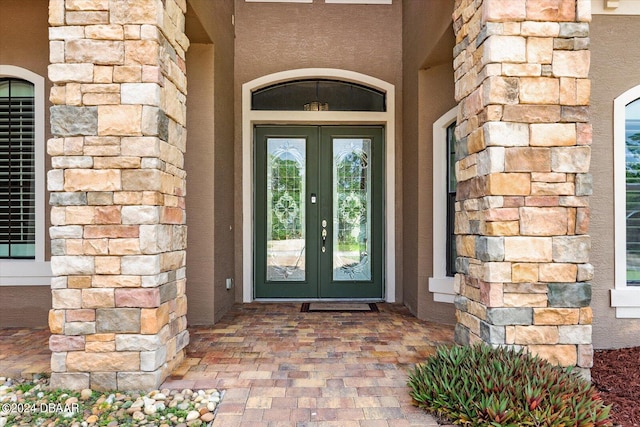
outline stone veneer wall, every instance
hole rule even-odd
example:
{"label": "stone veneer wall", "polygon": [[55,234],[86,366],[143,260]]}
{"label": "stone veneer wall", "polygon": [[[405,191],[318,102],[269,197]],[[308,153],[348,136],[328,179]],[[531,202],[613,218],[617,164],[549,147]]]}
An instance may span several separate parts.
{"label": "stone veneer wall", "polygon": [[591,192],[590,159],[591,127],[588,114],[590,83],[588,76],[590,59],[589,42],[590,1],[585,0],[457,0],[453,18],[457,41],[454,53],[456,99],[460,102],[456,133],[458,137],[456,171],[459,182],[456,207],[457,252],[456,301],[457,317],[456,342],[466,344],[481,341],[494,345],[524,346],[554,363],[579,366],[587,376],[592,363],[591,325],[592,315],[590,304],[593,267],[588,263],[590,246],[588,196]]}
{"label": "stone veneer wall", "polygon": [[50,93],[52,138],[47,142],[53,168],[48,174],[48,187],[51,192],[52,286],[52,309],[49,316],[52,375],[52,387],[108,389],[149,389],[157,387],[182,358],[188,339],[186,326],[185,267],[186,230],[185,221],[185,173],[183,163],[186,139],[186,93],[185,52],[190,44],[184,33],[186,0],[49,0],[50,78],[54,85]]}

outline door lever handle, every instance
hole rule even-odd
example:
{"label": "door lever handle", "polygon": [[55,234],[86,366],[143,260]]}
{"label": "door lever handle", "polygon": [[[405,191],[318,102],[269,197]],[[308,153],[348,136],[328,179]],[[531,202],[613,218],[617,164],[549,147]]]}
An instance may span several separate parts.
{"label": "door lever handle", "polygon": [[322,246],[321,250],[324,254],[326,251],[326,245],[327,231],[326,227],[327,225],[327,221],[323,219],[322,222],[322,229],[321,233],[322,241]]}

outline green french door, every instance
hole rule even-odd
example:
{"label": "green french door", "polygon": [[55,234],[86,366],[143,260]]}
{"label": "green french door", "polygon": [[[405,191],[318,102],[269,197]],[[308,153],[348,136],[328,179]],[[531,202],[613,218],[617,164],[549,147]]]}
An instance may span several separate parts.
{"label": "green french door", "polygon": [[384,151],[383,128],[374,126],[256,126],[255,131],[255,196],[254,207],[255,235],[254,278],[256,298],[327,298],[357,299],[383,298],[383,157]]}

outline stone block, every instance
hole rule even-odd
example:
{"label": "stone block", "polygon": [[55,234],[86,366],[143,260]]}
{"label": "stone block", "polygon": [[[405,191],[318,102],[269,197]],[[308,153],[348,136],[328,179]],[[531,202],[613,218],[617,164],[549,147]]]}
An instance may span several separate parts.
{"label": "stone block", "polygon": [[84,37],[89,39],[110,40],[124,40],[124,33],[122,25],[89,25],[84,27]]}
{"label": "stone block", "polygon": [[121,262],[121,266],[122,274],[129,275],[151,275],[159,273],[161,270],[161,260],[159,255],[141,255],[139,256],[123,256]]}
{"label": "stone block", "polygon": [[590,305],[592,292],[591,284],[587,282],[579,282],[575,283],[548,283],[548,297],[549,307],[555,307],[574,308],[587,307]]}
{"label": "stone block", "polygon": [[167,362],[167,350],[166,346],[163,346],[153,351],[143,351],[140,353],[141,363],[141,371],[146,372],[155,371]]}
{"label": "stone block", "polygon": [[531,190],[530,174],[526,173],[497,173],[488,175],[487,186],[487,194],[492,195],[521,195],[525,196],[530,194]]}
{"label": "stone block", "polygon": [[538,263],[512,263],[512,276],[511,281],[516,283],[537,282],[538,280]]}
{"label": "stone block", "polygon": [[67,11],[65,19],[68,25],[80,25],[103,24],[109,24],[109,13],[106,11]]}
{"label": "stone block", "polygon": [[508,282],[511,277],[511,263],[507,262],[486,262],[483,267],[484,272],[482,279],[487,282]]}
{"label": "stone block", "polygon": [[90,381],[90,377],[89,373],[73,372],[52,372],[50,379],[50,388],[55,389],[63,389],[80,390],[89,388]]}
{"label": "stone block", "polygon": [[124,43],[121,41],[84,39],[74,39],[65,42],[65,60],[69,63],[89,63],[99,65],[115,65],[124,63]]}
{"label": "stone block", "polygon": [[121,98],[122,104],[133,104],[135,105],[140,104],[153,106],[157,106],[160,104],[161,96],[161,89],[159,85],[154,83],[123,83],[121,86]]}
{"label": "stone block", "polygon": [[65,225],[63,226],[52,226],[49,230],[49,234],[51,239],[78,239],[82,238],[82,227],[79,225]]}
{"label": "stone block", "polygon": [[108,253],[111,255],[133,255],[140,254],[140,244],[139,239],[132,238],[134,239],[110,239],[108,245]]}
{"label": "stone block", "polygon": [[50,64],[48,67],[48,78],[54,83],[82,82],[86,82],[88,83],[93,81],[94,69],[94,64],[65,64]]}
{"label": "stone block", "polygon": [[558,79],[545,77],[524,77],[520,79],[519,86],[519,92],[520,102],[524,104],[532,104],[551,105],[558,104],[560,92],[560,84]]}
{"label": "stone block", "polygon": [[548,21],[557,22],[568,21],[570,22],[575,20],[576,13],[575,6],[575,1],[542,0],[538,0],[532,3],[527,2],[526,11],[526,19],[533,21]]}
{"label": "stone block", "polygon": [[142,134],[141,128],[142,114],[142,105],[102,105],[98,107],[98,135],[103,136],[138,136]]}
{"label": "stone block", "polygon": [[96,310],[96,330],[100,333],[108,332],[121,333],[140,333],[140,308],[104,308]]}
{"label": "stone block", "polygon": [[159,45],[156,41],[146,40],[127,40],[125,43],[125,65],[146,65],[157,66],[159,62]]}
{"label": "stone block", "polygon": [[66,372],[66,358],[67,352],[63,352],[59,353],[51,353],[51,362],[50,364],[52,372]]}
{"label": "stone block", "polygon": [[95,322],[95,310],[91,309],[76,309],[74,310],[66,310],[66,322]]}
{"label": "stone block", "polygon": [[160,369],[150,372],[117,372],[117,389],[123,391],[132,390],[153,390],[158,388],[162,382],[163,378],[162,370]]}
{"label": "stone block", "polygon": [[101,308],[114,307],[115,305],[114,290],[106,288],[102,289],[96,289],[93,288],[89,289],[82,289],[82,304],[83,308]]}
{"label": "stone block", "polygon": [[535,308],[533,312],[534,324],[537,325],[576,325],[579,321],[579,309],[573,308]]}
{"label": "stone block", "polygon": [[506,340],[505,333],[505,327],[492,325],[481,320],[480,325],[480,337],[485,343],[498,345],[501,344],[505,344]]}
{"label": "stone block", "polygon": [[504,240],[500,237],[490,237],[480,236],[475,239],[475,253],[477,258],[482,261],[504,261]]}
{"label": "stone block", "polygon": [[505,172],[530,172],[534,171],[539,172],[551,172],[551,151],[545,148],[519,147],[512,147],[505,150]]}
{"label": "stone block", "polygon": [[559,341],[559,334],[557,326],[515,326],[515,344],[525,345],[540,344],[557,344]]}
{"label": "stone block", "polygon": [[98,275],[104,274],[111,275],[116,275],[121,273],[120,262],[120,257],[116,256],[101,256],[95,258],[95,273]]}
{"label": "stone block", "polygon": [[592,344],[592,325],[562,325],[558,327],[559,333],[559,342],[562,344]]}
{"label": "stone block", "polygon": [[117,307],[130,307],[149,308],[160,307],[160,292],[159,288],[119,288],[115,290],[115,303]]}
{"label": "stone block", "polygon": [[117,386],[116,373],[114,372],[91,372],[90,377],[91,390],[102,391],[107,391],[116,390]]}
{"label": "stone block", "polygon": [[77,309],[81,308],[81,291],[77,289],[52,289],[52,309]]}
{"label": "stone block", "polygon": [[87,276],[68,276],[67,282],[68,288],[77,289],[82,289],[91,287],[91,276],[85,275]]}
{"label": "stone block", "polygon": [[547,298],[545,294],[511,293],[506,293],[503,297],[504,307],[547,307]]}
{"label": "stone block", "polygon": [[142,169],[138,170],[122,170],[122,176],[123,190],[128,191],[161,191],[163,183],[163,173],[158,170],[149,170]]}
{"label": "stone block", "polygon": [[508,36],[492,35],[484,42],[483,61],[485,63],[499,63],[503,62],[512,63],[522,63],[526,61],[526,40],[524,37],[516,36]]}
{"label": "stone block", "polygon": [[[531,189],[531,196],[554,196],[571,195],[575,193],[575,187],[574,183],[568,182],[555,183],[537,182],[532,182]],[[560,204],[558,198],[558,203],[555,204]]]}
{"label": "stone block", "polygon": [[97,352],[93,353],[83,352],[70,352],[67,356],[67,367],[70,372],[108,372],[132,370],[139,369],[140,365],[140,356],[138,352]]}
{"label": "stone block", "polygon": [[576,125],[572,123],[539,123],[530,125],[531,138],[530,145],[533,146],[545,146],[549,147],[566,146],[571,146],[576,144],[577,137],[576,130]]}
{"label": "stone block", "polygon": [[69,336],[90,335],[95,333],[95,322],[70,322],[65,325],[65,334]]}
{"label": "stone block", "polygon": [[157,206],[122,206],[122,224],[157,224],[160,220],[160,216],[161,208]]}
{"label": "stone block", "polygon": [[86,352],[99,353],[114,352],[116,350],[114,341],[87,341],[86,346]]}
{"label": "stone block", "polygon": [[[540,64],[552,64],[553,46],[553,37],[527,37],[527,60],[529,63]],[[526,27],[523,24],[523,33]]]}
{"label": "stone block", "polygon": [[588,76],[590,65],[590,50],[567,51],[555,50],[553,56],[552,68],[554,76],[559,77],[565,77],[588,78]]}
{"label": "stone block", "polygon": [[581,345],[578,345],[577,348],[578,355],[577,366],[584,368],[589,368],[593,367],[593,363],[594,353],[593,346],[590,344],[585,344]]}
{"label": "stone block", "polygon": [[519,235],[519,221],[500,221],[496,222],[485,222],[485,234],[489,236],[514,236]]}
{"label": "stone block", "polygon": [[62,334],[65,320],[65,310],[60,310],[50,309],[48,315],[48,323],[51,334]]}
{"label": "stone block", "polygon": [[505,261],[522,262],[552,262],[552,237],[530,237],[510,236],[505,238]]}
{"label": "stone block", "polygon": [[533,309],[528,307],[522,307],[520,308],[491,308],[487,309],[487,322],[494,325],[529,325],[533,324]]}
{"label": "stone block", "polygon": [[115,338],[116,351],[150,351],[159,349],[163,344],[159,335],[156,334],[152,335],[126,334],[117,334]]}
{"label": "stone block", "polygon": [[483,98],[483,104],[504,104],[506,105],[518,103],[518,79],[515,77],[492,76],[487,78],[483,85],[483,90],[482,94]]}
{"label": "stone block", "polygon": [[567,235],[567,230],[568,217],[566,208],[558,207],[523,207],[519,209],[520,217],[520,231],[523,236],[544,236]]}
{"label": "stone block", "polygon": [[579,282],[583,282],[590,281],[593,279],[594,275],[594,269],[593,265],[586,263],[584,264],[579,264],[577,267],[577,281]]}
{"label": "stone block", "polygon": [[577,349],[575,345],[529,345],[527,348],[532,355],[536,355],[546,360],[550,363],[566,367],[576,365],[577,361]]}
{"label": "stone block", "polygon": [[68,169],[64,171],[65,182],[64,187],[65,191],[73,192],[84,191],[112,191],[119,190],[121,186],[121,178],[119,170],[107,169],[103,170],[83,169]]}
{"label": "stone block", "polygon": [[103,276],[97,275],[92,277],[92,286],[98,288],[102,287],[107,288],[134,287],[140,287],[141,283],[141,277],[139,276],[108,275]]}
{"label": "stone block", "polygon": [[75,336],[55,335],[51,335],[49,339],[49,349],[53,352],[59,352],[80,351],[84,350],[85,346],[85,336]]}
{"label": "stone block", "polygon": [[84,227],[84,236],[86,239],[97,238],[135,238],[139,236],[139,227],[134,225],[120,225],[110,224],[108,225],[88,225]]}
{"label": "stone block", "polygon": [[585,174],[589,172],[591,153],[590,146],[577,146],[573,147],[555,147],[551,149],[551,167],[554,172],[559,172]]}
{"label": "stone block", "polygon": [[591,240],[589,236],[581,235],[576,236],[563,236],[553,237],[553,262],[582,263],[586,263],[589,261],[589,257],[591,246]]}
{"label": "stone block", "polygon": [[64,137],[82,135],[96,135],[98,128],[98,111],[96,107],[82,107],[63,105],[55,105],[50,108],[50,121],[52,134]]}
{"label": "stone block", "polygon": [[169,323],[169,303],[167,302],[156,308],[143,308],[141,311],[141,334],[155,334],[159,332],[161,328]]}
{"label": "stone block", "polygon": [[561,117],[561,107],[558,105],[539,105],[520,104],[516,105],[504,105],[503,110],[502,119],[506,122],[542,123],[555,122],[560,121]]}
{"label": "stone block", "polygon": [[550,263],[540,264],[539,271],[539,281],[544,282],[564,282],[571,283],[576,281],[577,275],[577,264]]}

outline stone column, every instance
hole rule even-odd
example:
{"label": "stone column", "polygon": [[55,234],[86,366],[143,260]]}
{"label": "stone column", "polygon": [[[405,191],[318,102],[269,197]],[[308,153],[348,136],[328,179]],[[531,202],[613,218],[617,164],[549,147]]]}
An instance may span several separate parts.
{"label": "stone column", "polygon": [[185,221],[185,173],[183,165],[186,137],[186,95],[185,52],[189,44],[184,32],[186,0],[49,0],[50,65],[48,73],[53,85],[50,96],[52,137],[48,142],[48,151],[52,158],[52,169],[48,174],[48,188],[51,192],[52,286],[52,309],[49,316],[52,375],[52,387],[108,389],[151,389],[158,386],[182,358],[188,339],[186,326],[185,267],[186,230]]}
{"label": "stone column", "polygon": [[457,0],[454,15],[456,38],[454,60],[456,97],[459,102],[456,171],[459,182],[456,207],[457,258],[456,297],[457,318],[456,341],[463,345],[481,341],[493,345],[523,346],[554,363],[579,366],[588,375],[592,362],[590,297],[593,268],[588,262],[590,249],[588,196],[591,192],[590,157],[591,130],[588,114],[590,83],[588,77],[590,56],[589,47],[590,1],[583,0]]}

